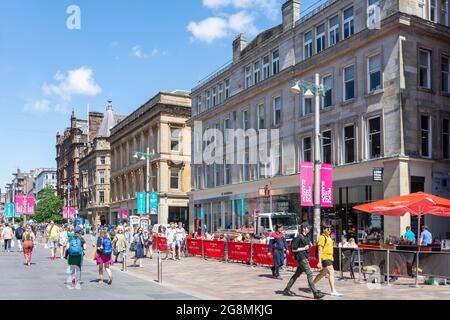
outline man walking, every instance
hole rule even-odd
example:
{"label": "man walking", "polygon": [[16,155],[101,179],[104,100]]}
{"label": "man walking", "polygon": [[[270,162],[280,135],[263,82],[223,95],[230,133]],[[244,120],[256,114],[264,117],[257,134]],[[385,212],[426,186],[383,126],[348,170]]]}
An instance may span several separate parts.
{"label": "man walking", "polygon": [[49,243],[51,251],[51,258],[52,260],[56,260],[56,253],[59,246],[59,227],[53,222],[55,221],[51,221],[48,229],[49,237]]}
{"label": "man walking", "polygon": [[177,259],[180,260],[181,260],[181,255],[182,249],[184,252],[184,245],[186,234],[186,232],[183,226],[182,222],[179,222],[177,227],[176,230],[176,239]]}
{"label": "man walking", "polygon": [[166,231],[167,246],[168,254],[166,258],[167,261],[169,258],[169,251],[172,257],[171,259],[174,260],[176,259],[175,248],[176,242],[175,244],[176,236],[176,232],[175,225],[173,222],[171,224],[170,222],[170,226]]}
{"label": "man walking", "polygon": [[22,240],[24,232],[25,232],[24,226],[20,225],[19,225],[15,231],[15,237],[17,240],[18,251],[21,252],[22,252],[23,248]]}
{"label": "man walking", "polygon": [[296,280],[300,277],[302,273],[306,273],[309,287],[313,293],[315,299],[322,299],[324,296],[324,294],[317,290],[314,284],[313,273],[311,269],[308,261],[311,244],[310,240],[308,236],[311,230],[311,226],[307,223],[303,223],[300,227],[299,234],[292,242],[292,251],[295,255],[298,265],[297,269],[287,285],[286,289],[284,290],[284,294],[288,296],[296,296],[291,290],[292,286],[295,284]]}
{"label": "man walking", "polygon": [[330,287],[331,287],[331,296],[342,296],[342,294],[336,291],[335,286],[335,277],[333,263],[334,265],[334,256],[333,241],[330,236],[331,230],[331,225],[327,224],[323,224],[323,232],[319,239],[317,246],[318,254],[318,267],[321,271],[314,281],[314,284],[317,284],[324,276],[328,275]]}

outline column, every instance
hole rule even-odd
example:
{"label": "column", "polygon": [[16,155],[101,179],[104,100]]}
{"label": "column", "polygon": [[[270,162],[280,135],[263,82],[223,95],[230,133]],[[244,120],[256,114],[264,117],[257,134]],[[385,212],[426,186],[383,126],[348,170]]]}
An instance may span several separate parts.
{"label": "column", "polygon": [[159,200],[159,208],[158,219],[158,223],[162,224],[166,224],[170,222],[168,221],[169,215],[169,210],[168,201],[167,197],[161,197]]}

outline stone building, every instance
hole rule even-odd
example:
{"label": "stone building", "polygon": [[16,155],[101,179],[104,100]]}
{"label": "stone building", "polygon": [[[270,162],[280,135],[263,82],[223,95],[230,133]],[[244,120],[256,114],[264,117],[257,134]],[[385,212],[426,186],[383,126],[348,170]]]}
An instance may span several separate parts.
{"label": "stone building", "polygon": [[56,191],[56,169],[48,168],[50,169],[42,169],[42,171],[38,174],[37,175],[35,185],[35,190],[36,194],[38,194],[47,187],[51,187],[52,188]]}
{"label": "stone building", "polygon": [[[57,191],[58,195],[64,198],[64,205],[67,207],[68,195],[70,191],[70,198],[69,205],[78,209],[80,196],[79,183],[79,170],[78,165],[82,152],[92,141],[102,121],[103,117],[103,113],[89,112],[89,120],[78,119],[73,110],[71,117],[71,123],[70,127],[66,128],[63,135],[57,133],[56,140],[57,184]],[[70,184],[70,190],[68,188]]]}
{"label": "stone building", "polygon": [[188,194],[191,184],[190,179],[191,139],[190,128],[185,124],[191,115],[191,100],[188,93],[178,92],[171,93],[159,93],[131,114],[112,129],[110,138],[111,148],[111,204],[110,209],[113,218],[126,209],[128,216],[137,214],[137,192],[146,192],[146,162],[134,157],[137,152],[146,152],[147,148],[157,156],[151,160],[150,171],[150,188],[159,194],[159,210],[158,217],[151,216],[152,223],[166,223],[170,221],[181,221],[188,224]]}
{"label": "stone building", "polygon": [[93,143],[83,150],[79,164],[80,179],[79,182],[80,197],[79,212],[81,218],[88,219],[92,226],[97,221],[103,224],[111,222],[110,212],[109,208],[110,202],[110,185],[111,155],[110,144],[108,139],[110,135],[110,130],[118,123],[126,117],[115,115],[113,111],[112,101],[108,101],[108,106],[98,130],[93,137]]}
{"label": "stone building", "polygon": [[[291,0],[284,3],[282,9],[283,23],[261,33],[250,44],[242,34],[233,43],[233,62],[192,89],[193,116],[188,125],[194,126],[194,121],[201,121],[203,133],[207,128],[230,129],[279,129],[279,141],[270,146],[274,149],[268,164],[258,159],[254,165],[249,162],[246,143],[242,164],[195,164],[192,169],[193,190],[191,207],[192,219],[203,217],[203,223],[211,230],[251,224],[253,213],[270,211],[270,199],[260,196],[259,190],[268,186],[272,191],[272,210],[297,212],[301,220],[312,220],[312,208],[301,207],[299,196],[299,163],[311,161],[314,148],[314,99],[306,99],[291,92],[293,80],[304,80],[314,83],[315,73],[320,74],[320,81],[326,88],[326,95],[321,100],[322,161],[334,165],[334,208],[322,210],[323,219],[329,219],[336,227],[336,234],[345,232],[360,240],[364,232],[384,231],[385,236],[402,234],[408,224],[417,229],[417,220],[410,217],[380,217],[357,213],[352,209],[355,205],[417,191],[449,196],[450,168],[449,152],[450,88],[449,68],[450,52],[449,0],[410,1],[406,0],[331,0],[307,14],[301,11],[300,0]],[[448,238],[450,220],[427,215],[425,221],[437,238]],[[374,168],[383,168],[383,182],[373,181]],[[202,138],[193,134],[193,151],[195,140]]]}

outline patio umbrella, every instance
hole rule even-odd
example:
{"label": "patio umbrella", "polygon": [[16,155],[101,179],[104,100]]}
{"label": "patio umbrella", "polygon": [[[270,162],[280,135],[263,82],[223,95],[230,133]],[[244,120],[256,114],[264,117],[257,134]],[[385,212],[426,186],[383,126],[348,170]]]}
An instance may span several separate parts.
{"label": "patio umbrella", "polygon": [[368,213],[373,214],[389,216],[403,216],[408,213],[418,217],[418,235],[417,239],[419,242],[420,236],[420,220],[423,215],[433,215],[437,216],[450,217],[450,200],[432,195],[421,192],[411,194],[378,201],[354,207],[354,209]]}

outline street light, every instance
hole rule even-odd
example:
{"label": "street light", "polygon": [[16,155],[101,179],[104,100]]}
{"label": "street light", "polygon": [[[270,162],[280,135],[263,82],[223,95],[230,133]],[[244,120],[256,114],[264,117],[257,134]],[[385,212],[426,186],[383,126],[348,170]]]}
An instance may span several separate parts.
{"label": "street light", "polygon": [[315,110],[314,114],[315,126],[314,159],[314,240],[317,241],[320,234],[321,215],[320,196],[320,175],[322,160],[321,162],[320,142],[321,138],[320,129],[320,99],[325,96],[326,88],[320,84],[320,75],[315,73],[315,82],[314,84],[301,80],[295,80],[291,89],[292,94],[300,94],[304,91],[303,97],[307,99],[311,99],[315,97]]}

